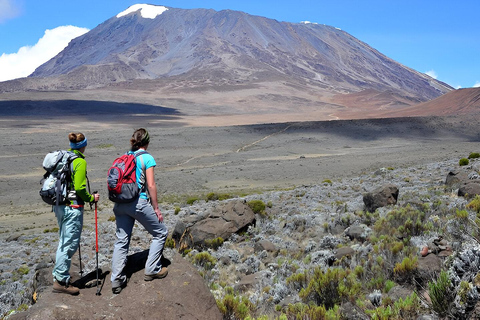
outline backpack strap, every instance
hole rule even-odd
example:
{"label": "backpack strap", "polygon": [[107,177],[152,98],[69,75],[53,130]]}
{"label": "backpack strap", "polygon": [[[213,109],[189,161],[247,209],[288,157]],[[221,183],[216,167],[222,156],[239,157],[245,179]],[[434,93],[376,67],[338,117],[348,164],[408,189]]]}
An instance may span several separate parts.
{"label": "backpack strap", "polygon": [[[143,159],[143,157],[140,157],[141,166],[142,170],[141,171],[140,182],[142,186],[140,189],[141,192],[147,192],[148,195],[148,188],[146,188],[146,170],[145,165]],[[137,158],[141,155],[146,154],[148,154],[148,152],[143,150],[136,153],[135,154],[135,158]]]}

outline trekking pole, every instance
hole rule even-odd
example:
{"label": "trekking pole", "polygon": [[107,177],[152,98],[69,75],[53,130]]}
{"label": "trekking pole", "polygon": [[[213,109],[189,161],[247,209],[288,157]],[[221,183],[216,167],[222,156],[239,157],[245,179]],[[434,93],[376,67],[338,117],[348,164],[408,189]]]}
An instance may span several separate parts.
{"label": "trekking pole", "polygon": [[98,253],[98,228],[97,209],[97,202],[95,202],[95,223],[96,241],[96,283],[97,289],[96,294],[97,296],[101,295],[100,291],[101,287],[98,286],[99,280],[99,272]]}
{"label": "trekking pole", "polygon": [[81,256],[81,250],[80,237],[79,240],[79,248],[78,246],[79,258],[80,270],[79,274],[80,272],[80,277],[83,277],[82,261]]}

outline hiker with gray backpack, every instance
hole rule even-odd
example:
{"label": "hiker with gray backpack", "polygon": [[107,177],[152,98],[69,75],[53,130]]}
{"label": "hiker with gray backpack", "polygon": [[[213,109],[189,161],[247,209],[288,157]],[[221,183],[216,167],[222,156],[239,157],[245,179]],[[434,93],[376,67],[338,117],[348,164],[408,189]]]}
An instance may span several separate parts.
{"label": "hiker with gray backpack", "polygon": [[68,151],[62,150],[58,150],[47,154],[42,165],[47,171],[42,182],[42,187],[40,191],[40,195],[45,202],[52,205],[56,216],[59,228],[59,243],[57,248],[55,265],[52,272],[54,280],[53,288],[53,292],[75,295],[79,294],[79,289],[75,287],[71,284],[71,278],[69,273],[72,257],[79,247],[80,243],[80,238],[83,226],[83,213],[85,203],[94,203],[99,201],[99,194],[90,194],[87,188],[87,165],[84,154],[87,146],[87,139],[83,133],[69,133],[70,148]]}
{"label": "hiker with gray backpack", "polygon": [[116,218],[116,239],[112,260],[112,272],[111,276],[112,290],[113,294],[119,294],[127,284],[127,276],[124,269],[126,265],[131,236],[135,221],[140,222],[152,236],[148,257],[146,262],[144,280],[149,281],[166,277],[168,273],[167,267],[162,265],[162,255],[168,232],[167,228],[163,221],[163,217],[158,205],[154,169],[156,165],[155,160],[147,151],[150,141],[149,132],[142,128],[134,131],[130,140],[131,148],[128,152],[114,161],[107,174],[107,180],[109,199],[115,203],[113,210]]}

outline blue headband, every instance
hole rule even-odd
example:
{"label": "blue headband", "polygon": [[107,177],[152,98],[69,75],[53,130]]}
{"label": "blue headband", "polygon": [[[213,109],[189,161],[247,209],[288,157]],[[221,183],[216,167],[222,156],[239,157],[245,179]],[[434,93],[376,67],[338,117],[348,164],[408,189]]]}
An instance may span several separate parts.
{"label": "blue headband", "polygon": [[70,147],[73,149],[81,149],[83,147],[87,146],[87,138],[85,137],[86,138],[82,141],[74,143],[75,142],[70,142]]}

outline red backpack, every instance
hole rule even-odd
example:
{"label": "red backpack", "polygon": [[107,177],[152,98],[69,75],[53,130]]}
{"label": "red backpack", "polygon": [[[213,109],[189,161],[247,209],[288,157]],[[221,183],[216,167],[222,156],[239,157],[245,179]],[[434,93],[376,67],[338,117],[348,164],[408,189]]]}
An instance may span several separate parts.
{"label": "red backpack", "polygon": [[[115,159],[111,167],[109,168],[107,176],[107,183],[109,198],[112,202],[123,203],[131,202],[138,198],[141,189],[138,186],[136,176],[136,158],[143,154],[147,154],[147,151],[141,151],[134,154],[132,153],[127,153]],[[142,163],[142,169],[144,169],[143,159],[141,158]],[[144,184],[145,180],[142,179],[141,183]],[[142,171],[142,177],[143,175],[143,170]]]}

